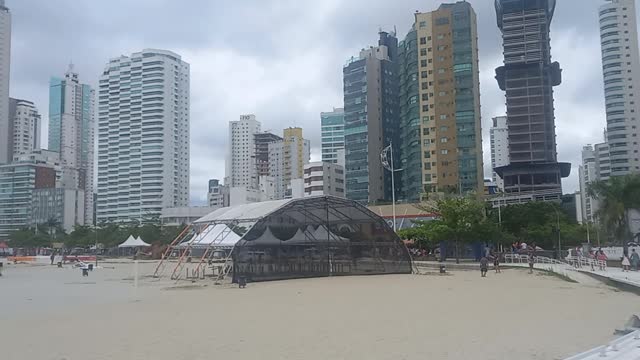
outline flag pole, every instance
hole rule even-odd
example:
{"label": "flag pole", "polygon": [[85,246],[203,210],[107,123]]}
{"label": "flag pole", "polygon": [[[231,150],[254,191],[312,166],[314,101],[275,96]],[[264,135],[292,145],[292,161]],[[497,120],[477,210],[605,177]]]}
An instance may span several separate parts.
{"label": "flag pole", "polygon": [[393,145],[394,144],[390,143],[390,151],[391,157],[390,161],[391,169],[392,194],[392,208],[393,224],[393,228],[394,232],[397,232],[396,221],[396,209],[395,188],[395,172],[393,156]]}

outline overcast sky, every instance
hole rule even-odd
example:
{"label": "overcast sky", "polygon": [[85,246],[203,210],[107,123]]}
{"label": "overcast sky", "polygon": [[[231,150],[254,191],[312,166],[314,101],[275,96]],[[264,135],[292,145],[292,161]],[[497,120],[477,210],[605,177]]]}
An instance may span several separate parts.
{"label": "overcast sky", "polygon": [[[51,76],[62,76],[72,61],[82,81],[95,86],[108,59],[150,48],[168,49],[179,54],[191,65],[191,197],[193,204],[204,204],[208,178],[224,178],[224,161],[229,121],[238,119],[240,114],[255,113],[264,129],[280,134],[285,127],[300,126],[312,143],[312,160],[320,157],[320,112],[342,106],[342,68],[346,60],[363,48],[376,43],[378,29],[392,30],[396,26],[400,40],[404,38],[412,23],[414,10],[425,12],[436,9],[441,0],[327,0],[315,1],[293,0],[245,0],[241,1],[195,0],[6,0],[13,15],[11,86],[11,96],[34,101],[43,116],[45,131],[48,120],[48,81]],[[559,160],[573,163],[571,177],[564,181],[565,194],[578,188],[578,169],[581,147],[585,144],[601,142],[606,125],[603,92],[598,25],[598,8],[605,0],[559,0],[552,28],[552,56],[563,68],[563,84],[555,88],[555,101]],[[485,177],[490,177],[490,156],[488,135],[492,117],[505,113],[504,96],[494,80],[494,68],[502,63],[501,41],[492,0],[469,0],[478,14]]]}

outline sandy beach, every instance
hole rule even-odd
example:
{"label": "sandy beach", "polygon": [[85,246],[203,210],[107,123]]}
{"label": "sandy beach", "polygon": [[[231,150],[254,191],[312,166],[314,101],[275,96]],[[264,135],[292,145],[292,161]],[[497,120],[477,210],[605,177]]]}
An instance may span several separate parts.
{"label": "sandy beach", "polygon": [[[82,279],[79,270],[48,267],[8,266],[0,284],[0,358],[13,360],[140,359],[175,360],[214,359],[453,359],[561,359],[613,339],[613,331],[640,309],[638,296],[616,290],[598,283],[586,285],[571,283],[540,273],[529,275],[523,270],[509,270],[483,278],[476,271],[457,271],[447,275],[398,275],[309,279],[250,284],[243,290],[228,286],[176,287],[174,282],[143,278],[137,290],[133,288],[133,264],[114,262]],[[139,270],[141,275],[151,274],[154,263],[143,263]]]}

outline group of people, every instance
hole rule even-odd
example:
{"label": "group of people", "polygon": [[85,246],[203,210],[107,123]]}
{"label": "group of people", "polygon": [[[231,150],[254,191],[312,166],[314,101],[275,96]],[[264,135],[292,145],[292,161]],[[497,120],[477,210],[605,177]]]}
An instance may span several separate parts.
{"label": "group of people", "polygon": [[501,255],[498,253],[491,252],[487,254],[480,259],[481,276],[485,278],[487,274],[490,261],[492,261],[494,266],[495,273],[499,273],[501,272],[500,265]]}
{"label": "group of people", "polygon": [[632,250],[631,256],[628,256],[627,253],[623,254],[622,263],[622,270],[623,272],[627,271],[627,272],[632,270],[634,271],[638,271],[638,267],[640,263],[640,255],[635,251],[637,250],[633,249]]}

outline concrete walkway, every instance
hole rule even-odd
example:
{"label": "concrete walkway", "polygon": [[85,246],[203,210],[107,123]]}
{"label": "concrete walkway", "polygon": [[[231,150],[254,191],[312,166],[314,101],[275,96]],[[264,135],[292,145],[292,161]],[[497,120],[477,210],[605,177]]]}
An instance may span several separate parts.
{"label": "concrete walkway", "polygon": [[597,271],[592,271],[589,269],[580,268],[575,270],[580,272],[596,276],[597,277],[606,278],[615,282],[633,286],[640,288],[640,271],[636,271],[624,272],[619,268],[613,268],[609,267],[605,271],[595,270]]}

